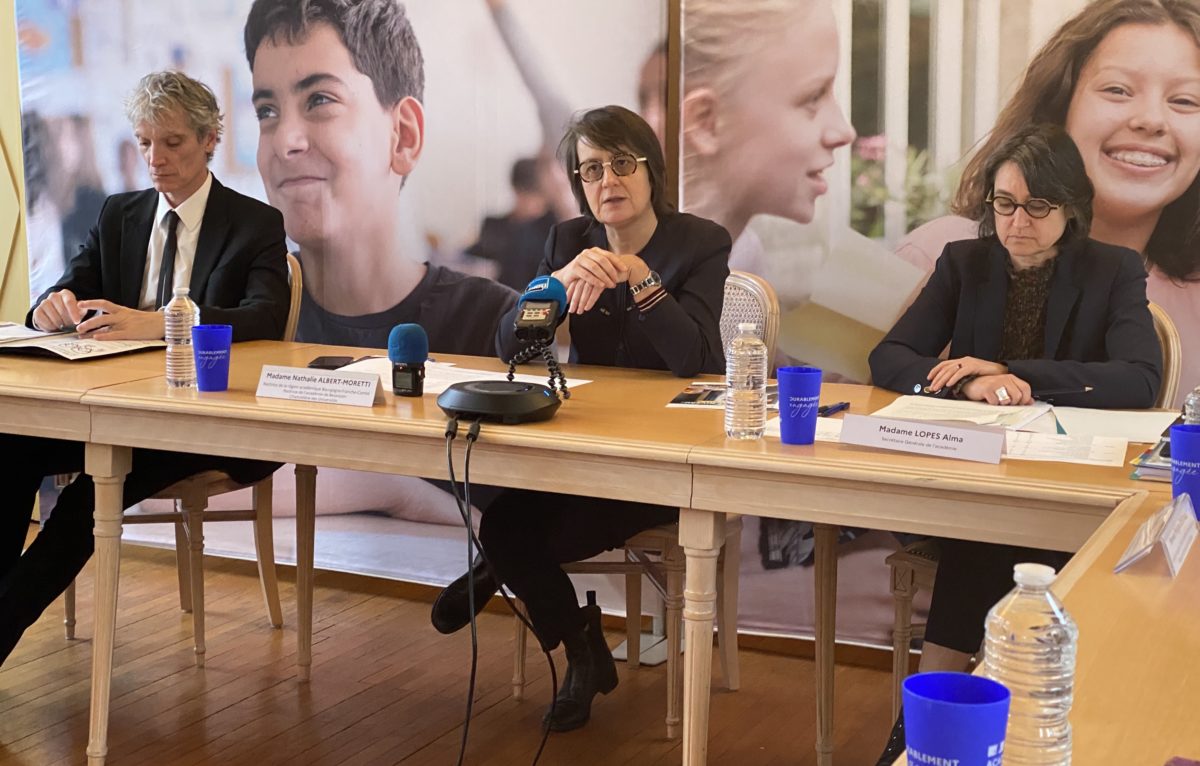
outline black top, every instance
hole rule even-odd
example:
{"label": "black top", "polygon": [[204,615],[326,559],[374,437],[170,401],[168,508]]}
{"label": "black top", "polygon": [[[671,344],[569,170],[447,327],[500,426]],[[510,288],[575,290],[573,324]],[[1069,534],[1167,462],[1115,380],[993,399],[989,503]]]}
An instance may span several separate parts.
{"label": "black top", "polygon": [[498,319],[515,304],[516,294],[511,289],[485,278],[466,275],[444,267],[430,265],[419,284],[395,306],[382,312],[355,316],[342,316],[326,311],[305,289],[297,330],[297,341],[377,348],[387,348],[388,334],[396,324],[417,323],[427,332],[430,351],[445,353],[490,356],[495,352],[494,341]]}
{"label": "black top", "polygon": [[[213,177],[196,247],[189,285],[191,298],[199,307],[201,324],[232,324],[234,341],[282,338],[289,308],[285,236],[282,215],[272,207],[223,186]],[[139,307],[147,254],[159,194],[153,189],[108,196],[95,224],[60,280],[34,302],[34,309],[51,292],[69,288],[78,299],[105,299],[133,309]],[[27,326],[32,327],[32,308],[26,318]]]}
{"label": "black top", "polygon": [[1093,388],[1092,392],[1054,396],[1055,404],[1099,408],[1146,408],[1154,405],[1161,381],[1162,355],[1146,300],[1146,273],[1140,256],[1132,250],[1088,240],[1067,245],[1057,257],[1046,303],[1044,352],[1041,359],[1001,360],[1003,320],[1009,286],[1008,272],[1009,255],[995,237],[948,243],[931,277],[913,304],[869,356],[874,384],[903,393],[918,393],[949,342],[949,358],[968,356],[1005,363],[1011,373],[1030,383],[1034,391]]}
{"label": "black top", "polygon": [[[571,363],[668,370],[682,378],[701,373],[723,373],[724,357],[720,334],[720,323],[731,242],[728,232],[716,223],[684,213],[672,213],[662,217],[646,246],[638,253],[650,269],[658,273],[668,296],[647,312],[639,312],[626,284],[604,291],[590,312],[570,316]],[[610,249],[604,226],[582,216],[555,226],[546,242],[545,256],[538,270],[538,276],[563,268],[583,250],[593,247]],[[502,359],[510,359],[522,348],[513,331],[516,307],[501,320],[497,340],[497,349]]]}
{"label": "black top", "polygon": [[1056,257],[1042,264],[1017,271],[1010,261],[1007,274],[1009,282],[1004,313],[1003,334],[1000,358],[1006,360],[1037,359],[1044,356],[1046,315],[1050,284],[1056,265]]}

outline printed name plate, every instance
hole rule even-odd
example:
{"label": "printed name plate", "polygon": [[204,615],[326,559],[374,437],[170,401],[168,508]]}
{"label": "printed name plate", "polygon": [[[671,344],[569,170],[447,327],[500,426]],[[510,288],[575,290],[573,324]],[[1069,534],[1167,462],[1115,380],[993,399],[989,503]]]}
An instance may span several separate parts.
{"label": "printed name plate", "polygon": [[1178,574],[1198,534],[1196,518],[1190,496],[1184,492],[1154,514],[1139,527],[1129,545],[1114,569],[1114,573],[1119,573],[1147,555],[1156,547],[1162,548],[1172,578]]}
{"label": "printed name plate", "polygon": [[937,423],[848,414],[844,418],[840,441],[843,443],[988,463],[999,463],[1005,442],[1005,431],[1000,429],[958,424],[952,425]]}
{"label": "printed name plate", "polygon": [[370,407],[384,400],[378,374],[340,371],[324,371],[306,368],[264,365],[261,372],[256,396],[310,402]]}

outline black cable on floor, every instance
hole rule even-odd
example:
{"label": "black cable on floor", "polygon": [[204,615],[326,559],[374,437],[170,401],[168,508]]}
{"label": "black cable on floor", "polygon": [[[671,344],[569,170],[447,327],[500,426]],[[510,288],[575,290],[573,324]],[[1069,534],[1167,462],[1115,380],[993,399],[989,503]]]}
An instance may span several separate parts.
{"label": "black cable on floor", "polygon": [[[467,705],[459,756],[457,763],[462,766],[468,737],[476,682],[478,651],[477,626],[474,593],[474,559],[477,551],[490,570],[490,565],[474,532],[470,514],[470,489],[469,468],[472,449],[479,436],[482,423],[478,420],[472,421],[466,438],[467,442],[464,460],[463,493],[459,494],[452,457],[452,442],[456,438],[459,424],[457,415],[448,422],[446,433],[447,457],[450,486],[467,531],[468,599],[472,652]],[[522,613],[505,591],[501,582],[500,594],[513,613],[537,641],[537,634],[528,618]],[[543,648],[550,672],[552,691],[550,708],[547,718],[553,718],[558,689],[556,668],[552,656]],[[536,766],[545,748],[550,730],[548,725],[544,725],[542,738],[530,766]]]}

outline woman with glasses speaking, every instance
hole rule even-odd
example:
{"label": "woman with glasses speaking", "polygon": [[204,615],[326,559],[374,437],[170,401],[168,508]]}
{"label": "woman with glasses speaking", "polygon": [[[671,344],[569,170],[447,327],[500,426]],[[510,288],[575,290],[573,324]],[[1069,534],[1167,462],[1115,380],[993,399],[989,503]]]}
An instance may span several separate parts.
{"label": "woman with glasses speaking", "polygon": [[[982,201],[973,217],[980,221],[978,239],[948,243],[919,297],[869,356],[874,384],[903,393],[923,393],[986,402],[993,405],[1025,405],[1042,398],[1063,405],[1102,408],[1147,408],[1154,405],[1162,373],[1162,355],[1146,300],[1146,271],[1136,251],[1088,239],[1094,193],[1075,142],[1059,127],[1045,124],[1026,127],[1001,144],[988,160],[975,196]],[[1029,561],[1061,567],[1070,554],[943,539],[920,666],[921,671],[963,671],[983,640],[986,611],[1012,586],[1012,565]],[[897,725],[881,764],[904,751],[902,719]],[[947,359],[938,358],[949,343]]]}
{"label": "woman with glasses speaking", "polygon": [[[728,232],[716,223],[674,210],[666,196],[666,168],[662,151],[652,128],[632,111],[616,105],[585,111],[571,122],[557,150],[582,215],[552,228],[538,275],[552,275],[564,284],[570,311],[571,359],[573,363],[665,370],[686,379],[699,373],[723,373],[725,364],[719,328],[731,241]],[[620,546],[637,532],[678,519],[675,507],[507,488],[484,510],[479,533],[485,559],[473,564],[476,611],[480,610],[502,581],[525,605],[539,641],[547,652],[564,643],[568,665],[556,701],[543,723],[554,732],[582,727],[589,719],[593,695],[610,692],[617,684],[616,667],[601,630],[599,606],[580,607],[571,581],[561,566]],[[432,623],[445,634],[467,625],[470,616],[466,575],[446,587],[433,606]],[[500,321],[497,342],[501,357],[509,360],[521,349],[514,332],[516,308]]]}

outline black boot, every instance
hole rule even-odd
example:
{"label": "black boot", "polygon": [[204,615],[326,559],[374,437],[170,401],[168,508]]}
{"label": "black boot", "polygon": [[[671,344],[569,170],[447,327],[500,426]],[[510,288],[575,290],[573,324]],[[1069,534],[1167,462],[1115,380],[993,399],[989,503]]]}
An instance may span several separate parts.
{"label": "black boot", "polygon": [[[431,623],[440,633],[448,634],[458,631],[469,623],[471,616],[468,594],[468,574],[464,574],[444,588],[435,601],[431,610]],[[479,613],[499,588],[499,584],[484,561],[483,557],[477,555],[472,565],[474,584],[475,614]]]}
{"label": "black boot", "polygon": [[887,744],[876,765],[877,766],[891,766],[899,756],[906,752],[906,742],[903,711],[902,709],[895,722]]}
{"label": "black boot", "polygon": [[568,665],[561,687],[552,710],[547,712],[543,724],[552,731],[561,732],[570,731],[581,727],[589,720],[592,700],[596,693],[607,694],[617,687],[618,681],[614,660],[603,635],[600,609],[595,603],[595,592],[588,591],[588,606],[581,608],[587,623],[582,631],[563,638]]}

